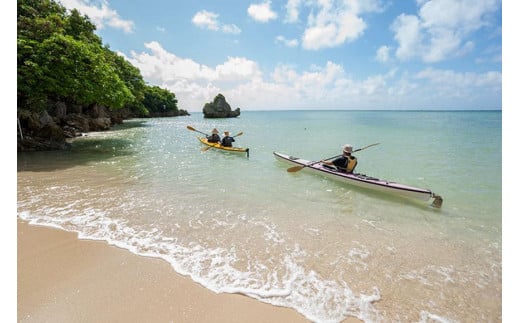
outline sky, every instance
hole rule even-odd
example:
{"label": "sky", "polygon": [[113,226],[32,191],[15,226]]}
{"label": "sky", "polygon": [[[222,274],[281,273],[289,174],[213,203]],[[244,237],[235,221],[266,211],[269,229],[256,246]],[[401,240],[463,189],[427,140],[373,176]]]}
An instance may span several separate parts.
{"label": "sky", "polygon": [[96,32],[110,49],[122,55],[139,69],[147,84],[160,86],[175,93],[180,109],[199,111],[220,92],[233,109],[252,110],[300,109],[502,109],[502,2],[498,0],[393,0],[205,0],[183,1],[161,0],[58,0],[68,9],[76,8],[96,25]]}

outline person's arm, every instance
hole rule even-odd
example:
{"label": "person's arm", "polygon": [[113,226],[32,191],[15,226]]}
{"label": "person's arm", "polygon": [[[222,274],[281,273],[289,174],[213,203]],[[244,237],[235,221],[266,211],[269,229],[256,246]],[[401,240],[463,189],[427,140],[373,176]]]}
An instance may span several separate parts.
{"label": "person's arm", "polygon": [[325,160],[323,160],[319,161],[323,164],[329,165],[333,165],[333,162]]}

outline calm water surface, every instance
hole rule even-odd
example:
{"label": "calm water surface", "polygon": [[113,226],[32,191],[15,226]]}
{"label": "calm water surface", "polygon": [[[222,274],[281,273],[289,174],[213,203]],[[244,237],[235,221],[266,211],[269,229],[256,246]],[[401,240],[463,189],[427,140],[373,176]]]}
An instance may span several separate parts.
{"label": "calm water surface", "polygon": [[[141,255],[164,258],[178,272],[216,292],[241,293],[268,303],[293,308],[314,322],[339,322],[351,316],[367,322],[501,322],[502,292],[502,115],[500,111],[466,112],[384,111],[246,111],[236,119],[204,119],[200,112],[188,117],[130,120],[108,132],[92,133],[75,140],[71,152],[18,153],[18,217],[32,223],[78,232],[81,239],[103,240]],[[431,190],[445,198],[440,211],[423,203],[358,189],[304,172],[287,173],[288,165],[275,160],[272,153],[277,151],[312,160],[338,155],[346,142],[358,148],[374,143],[381,144],[356,153],[359,161],[356,171],[377,177]],[[250,147],[250,157],[210,150],[202,153],[197,132],[186,129],[188,125],[207,134],[214,128],[244,134],[236,138],[235,146]]]}

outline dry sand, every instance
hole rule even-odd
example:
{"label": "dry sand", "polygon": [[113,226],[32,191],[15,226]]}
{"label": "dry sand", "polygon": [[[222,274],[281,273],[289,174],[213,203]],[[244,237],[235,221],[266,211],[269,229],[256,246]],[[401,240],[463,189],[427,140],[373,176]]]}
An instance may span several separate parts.
{"label": "dry sand", "polygon": [[309,322],[303,316],[291,309],[269,305],[242,295],[230,294],[216,294],[187,278],[176,273],[168,263],[160,259],[137,256],[125,250],[98,241],[78,240],[76,234],[45,227],[30,225],[18,219],[17,232],[17,322],[214,322],[271,322]]}

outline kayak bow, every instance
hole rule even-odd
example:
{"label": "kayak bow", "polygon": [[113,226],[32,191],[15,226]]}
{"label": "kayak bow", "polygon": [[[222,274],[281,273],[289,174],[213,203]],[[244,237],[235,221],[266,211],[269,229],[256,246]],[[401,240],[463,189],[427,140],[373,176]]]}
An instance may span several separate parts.
{"label": "kayak bow", "polygon": [[432,206],[438,208],[442,206],[443,198],[427,189],[419,188],[381,179],[375,178],[364,174],[354,173],[349,174],[340,172],[330,166],[317,162],[313,162],[281,153],[277,152],[273,152],[275,159],[298,166],[305,166],[306,171],[315,173],[336,180],[356,186],[382,192],[389,193],[408,198],[417,199],[427,201],[433,198]]}

